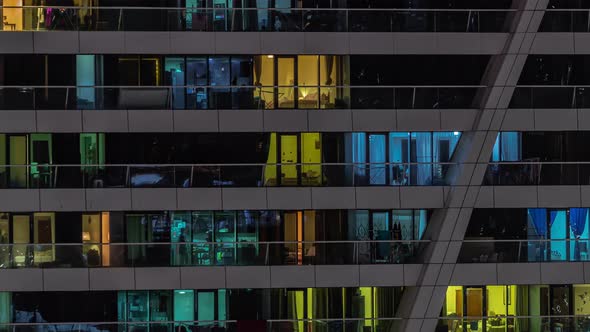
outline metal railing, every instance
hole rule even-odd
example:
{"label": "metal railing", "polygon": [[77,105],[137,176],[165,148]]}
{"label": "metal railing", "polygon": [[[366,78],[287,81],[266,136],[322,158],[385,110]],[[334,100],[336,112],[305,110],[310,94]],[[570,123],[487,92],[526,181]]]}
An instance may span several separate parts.
{"label": "metal railing", "polygon": [[[257,322],[236,320],[200,321],[171,321],[103,322],[9,323],[0,324],[0,331],[75,331],[79,332],[88,331],[125,331],[137,329],[161,329],[167,331],[182,331],[205,332],[215,331],[224,332],[231,332],[254,325],[258,328],[263,328],[267,331],[280,332],[291,331],[379,331],[400,332],[404,322],[410,320],[414,321],[429,320],[434,318],[368,318],[292,319],[278,319],[258,320]],[[491,316],[443,316],[438,318],[438,326],[437,331],[446,331],[453,332],[467,330],[472,326],[485,324],[487,331],[519,331],[526,327],[538,326],[539,331],[554,331],[589,332],[590,318],[586,315],[508,315],[504,313]]]}
{"label": "metal railing", "polygon": [[0,244],[0,268],[23,268],[30,267],[53,268],[89,267],[164,267],[189,266],[258,266],[281,265],[324,265],[395,264],[412,263],[420,251],[421,247],[430,242],[425,240],[368,240],[366,241],[244,241],[192,242],[124,243],[80,243],[8,244]]}
{"label": "metal railing", "polygon": [[[260,31],[277,32],[505,32],[509,29],[504,24],[507,15],[516,11],[509,9],[402,9],[369,8],[363,9],[341,8],[196,8],[120,7],[69,7],[23,6],[15,7],[3,6],[4,10],[10,14],[3,23],[3,30],[8,31],[53,31],[58,30],[75,31],[233,31],[256,32]],[[14,16],[22,17],[24,20],[12,20]]]}
{"label": "metal railing", "polygon": [[[0,324],[0,331],[12,331],[16,332],[25,331],[74,331],[78,332],[89,331],[110,331],[114,332],[140,330],[157,330],[182,332],[186,331],[197,332],[230,332],[243,330],[247,327],[251,327],[254,322],[250,321],[230,320],[174,321],[167,320],[163,321],[111,322],[68,322],[50,323],[46,322],[40,323],[10,323]],[[364,331],[395,331],[394,323],[403,321],[397,318],[368,318],[363,318],[287,319],[277,319],[259,320],[254,325],[258,328],[263,327],[265,331],[274,331],[278,332],[293,331],[356,331],[360,329]]]}
{"label": "metal railing", "polygon": [[187,85],[183,86],[0,86],[0,110],[120,110],[133,109],[188,110],[211,109],[399,109],[458,109],[473,108],[473,101],[476,94],[484,92],[485,86],[348,86],[341,85],[327,86],[320,85],[312,86],[261,86],[257,85],[219,86]]}
{"label": "metal railing", "polygon": [[[0,244],[0,269],[36,267],[43,268],[118,267],[167,267],[190,266],[260,266],[301,265],[352,265],[387,264],[423,264],[421,254],[426,247],[439,242],[428,240],[368,240],[313,241],[265,241],[169,242],[145,243],[76,243]],[[467,238],[462,240],[440,241],[460,244],[461,248],[457,263],[516,263],[539,262],[590,262],[590,238],[542,239],[490,239]],[[395,232],[387,231],[391,237],[395,239]],[[250,239],[252,234],[242,234]]]}
{"label": "metal railing", "polygon": [[555,332],[559,331],[578,332],[586,332],[590,331],[590,317],[586,315],[507,315],[505,311],[504,313],[487,316],[441,317],[438,322],[442,330],[452,332],[460,331],[481,330],[485,325],[487,331],[550,331]]}
{"label": "metal railing", "polygon": [[99,165],[95,164],[77,165],[36,164],[26,165],[0,165],[0,189],[109,188],[209,188],[232,187],[344,187],[367,186],[450,186],[455,185],[456,170],[466,167],[486,166],[486,170],[483,182],[483,186],[572,185],[590,185],[590,162],[549,162],[521,161],[516,162],[461,163],[453,162],[373,163],[323,163],[209,164],[113,164]]}
{"label": "metal railing", "polygon": [[266,187],[289,186],[343,187],[362,186],[436,186],[447,185],[446,174],[455,163],[303,163],[245,164],[205,164],[119,165],[115,164],[103,165],[58,165],[46,164],[24,165],[0,165],[0,189],[17,188],[39,188],[43,189],[60,188],[196,188],[219,187]]}

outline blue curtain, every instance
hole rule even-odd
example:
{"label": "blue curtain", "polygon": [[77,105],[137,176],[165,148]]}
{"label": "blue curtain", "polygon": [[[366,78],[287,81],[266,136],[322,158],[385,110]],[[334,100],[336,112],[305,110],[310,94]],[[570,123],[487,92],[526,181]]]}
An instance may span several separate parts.
{"label": "blue curtain", "polygon": [[[546,237],[548,228],[547,227],[547,209],[541,208],[535,208],[531,209],[527,209],[532,219],[533,225],[537,234],[542,237]],[[551,211],[550,213],[549,228],[553,223],[557,215],[557,211]]]}
{"label": "blue curtain", "polygon": [[540,208],[534,208],[532,209],[528,209],[529,214],[531,217],[534,228],[537,235],[545,237],[547,233],[547,218],[546,209]]}
{"label": "blue curtain", "polygon": [[[366,133],[352,133],[352,163],[356,164],[359,163],[363,164],[366,163]],[[365,176],[365,169],[366,165],[358,165],[355,169],[356,175],[361,176]]]}
{"label": "blue curtain", "polygon": [[501,145],[501,161],[517,161],[521,160],[521,156],[520,152],[521,148],[520,146],[521,144],[520,133],[516,132],[502,132],[500,141]]}
{"label": "blue curtain", "polygon": [[580,237],[583,233],[585,229],[586,218],[588,213],[588,208],[570,208],[570,227],[572,232],[576,237]]}
{"label": "blue curtain", "polygon": [[[588,208],[570,208],[570,228],[576,239],[580,238],[583,233],[584,233],[587,214],[588,214]],[[574,243],[574,249],[573,247],[574,252],[573,261],[579,261],[581,257],[580,252],[580,248],[579,241],[576,240]]]}

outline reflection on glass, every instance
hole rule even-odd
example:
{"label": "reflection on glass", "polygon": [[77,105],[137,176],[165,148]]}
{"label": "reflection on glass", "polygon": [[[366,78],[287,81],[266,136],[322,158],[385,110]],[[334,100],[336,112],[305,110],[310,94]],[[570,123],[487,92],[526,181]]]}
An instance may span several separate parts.
{"label": "reflection on glass", "polygon": [[295,87],[296,84],[295,79],[295,66],[296,62],[294,57],[279,56],[277,59],[277,80],[276,85],[279,86],[277,93],[278,108],[296,108]]}
{"label": "reflection on glass", "polygon": [[82,214],[82,241],[85,245],[83,247],[83,254],[86,258],[87,266],[97,266],[101,265],[100,254],[101,249],[99,244],[102,242],[101,229],[101,214]]}

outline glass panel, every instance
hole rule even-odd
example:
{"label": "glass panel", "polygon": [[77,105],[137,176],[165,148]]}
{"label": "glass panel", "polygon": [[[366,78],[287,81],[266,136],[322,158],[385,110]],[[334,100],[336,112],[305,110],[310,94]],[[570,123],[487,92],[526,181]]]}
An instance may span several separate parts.
{"label": "glass panel", "polygon": [[409,133],[389,133],[389,161],[394,164],[390,166],[390,171],[391,183],[394,185],[405,185],[409,184],[409,173],[410,169],[407,165],[399,164],[397,163],[406,163],[410,161],[410,147],[409,145],[410,137]]}
{"label": "glass panel", "polygon": [[83,214],[81,222],[82,222],[82,239],[84,244],[83,249],[83,254],[86,258],[87,264],[90,266],[99,266],[101,261],[100,260],[100,244],[102,240],[101,231],[101,214]]}
{"label": "glass panel", "polygon": [[195,320],[194,309],[195,300],[194,299],[194,290],[174,290],[174,302],[173,306],[174,310],[173,321],[182,321],[187,322]]}
{"label": "glass panel", "polygon": [[[353,223],[349,229],[350,229],[348,238],[351,240],[367,241],[372,239],[372,234],[370,233],[369,218],[369,211],[363,210],[357,210],[355,211],[349,211],[350,219]],[[371,246],[369,242],[362,242],[358,244],[358,264],[369,263],[371,260]]]}
{"label": "glass panel", "polygon": [[140,63],[140,86],[159,86],[161,83],[161,79],[160,75],[161,71],[161,59],[157,57],[147,58],[142,57]]}
{"label": "glass panel", "polygon": [[428,164],[433,161],[432,148],[432,133],[428,132],[421,133],[411,133],[412,140],[411,143],[411,148],[410,161],[417,164],[411,166],[411,184],[420,185],[427,185],[432,184],[432,164]]}
{"label": "glass panel", "polygon": [[[463,290],[462,286],[450,286],[447,288],[444,314],[449,317],[463,317]],[[449,326],[449,331],[459,331],[458,327],[453,326]],[[458,321],[454,324],[458,326]]]}
{"label": "glass panel", "polygon": [[0,213],[0,268],[5,268],[9,267],[10,261],[9,263],[10,255],[10,247],[3,245],[9,243],[9,213]]}
{"label": "glass panel", "polygon": [[[185,61],[183,57],[166,57],[165,62],[165,81],[166,85],[173,86],[185,86]],[[185,88],[172,88],[172,105],[174,109],[185,109],[186,104],[185,93]]]}
{"label": "glass panel", "polygon": [[287,290],[287,319],[295,320],[299,321],[293,323],[294,331],[305,331],[303,319],[305,319],[305,290]]}
{"label": "glass panel", "polygon": [[91,109],[95,107],[96,98],[94,85],[97,85],[95,79],[95,55],[76,55],[76,85],[78,86],[77,91],[77,105],[79,109]]}
{"label": "glass panel", "polygon": [[368,139],[369,141],[369,162],[371,163],[369,175],[370,179],[370,184],[375,185],[386,185],[386,168],[385,164],[386,160],[386,139],[384,134],[371,134]]}
{"label": "glass panel", "polygon": [[318,133],[302,133],[301,138],[302,170],[302,185],[307,185],[312,186],[317,185],[321,185],[322,181],[322,150],[321,135]]}
{"label": "glass panel", "polygon": [[[0,292],[0,324],[7,324],[12,323],[12,319],[11,315],[12,311],[12,304],[11,302],[12,296],[11,292]],[[0,326],[0,330],[5,331],[11,331],[7,326]]]}
{"label": "glass panel", "polygon": [[[484,293],[482,288],[466,288],[466,316],[471,317],[483,317],[483,307]],[[468,331],[479,332],[484,331],[484,327],[485,321],[481,319],[469,319],[463,324],[467,324]]]}
{"label": "glass panel", "polygon": [[8,183],[7,172],[8,168],[3,166],[7,164],[7,151],[6,138],[6,134],[0,134],[0,188],[6,188]]}
{"label": "glass panel", "polygon": [[553,261],[562,261],[567,260],[567,249],[566,240],[569,236],[569,232],[567,232],[567,212],[563,210],[554,211],[556,210],[550,212],[550,236],[551,240],[557,240],[555,241],[550,241],[551,253],[550,259]]}
{"label": "glass panel", "polygon": [[199,291],[197,294],[197,320],[202,321],[210,321],[215,320],[215,292],[211,291]]}
{"label": "glass panel", "polygon": [[573,285],[574,310],[574,314],[577,315],[586,316],[590,315],[590,285]]}
{"label": "glass panel", "polygon": [[216,249],[215,256],[217,262],[224,265],[232,265],[235,257],[235,247],[234,243],[236,240],[236,232],[235,228],[236,218],[235,212],[231,211],[229,212],[221,211],[219,212],[215,212],[215,242],[222,242],[218,247],[216,244],[215,251]]}
{"label": "glass panel", "polygon": [[[27,137],[23,135],[24,136],[9,136],[9,165],[28,165],[27,150]],[[9,169],[10,175],[10,186],[17,188],[25,188],[27,185],[27,167],[12,167]]]}
{"label": "glass panel", "polygon": [[291,57],[278,57],[277,62],[277,85],[279,85],[277,99],[278,97],[278,108],[295,108],[295,91],[294,87],[296,83],[295,80],[295,58]]}
{"label": "glass panel", "polygon": [[[252,70],[253,66],[253,61],[251,56],[233,56],[231,59],[231,86],[253,86],[253,74]],[[251,88],[232,88],[232,109],[250,109],[255,108],[260,109],[256,103],[255,105]]]}
{"label": "glass panel", "polygon": [[150,291],[149,297],[150,299],[150,314],[149,321],[170,321],[171,317],[171,295],[169,291]]}
{"label": "glass panel", "polygon": [[[30,134],[30,162],[31,166],[30,170],[31,178],[35,186],[48,187],[51,183],[51,173],[52,169],[46,165],[52,163],[52,134]],[[67,168],[62,170],[67,172]]]}
{"label": "glass panel", "polygon": [[311,109],[318,108],[319,98],[319,56],[305,55],[307,56],[298,56],[298,60],[297,67],[298,75],[297,79],[299,88],[298,107],[302,109]]}
{"label": "glass panel", "polygon": [[[39,244],[50,244],[55,242],[55,213],[34,213],[34,243]],[[55,254],[53,246],[44,245],[42,246],[36,246],[34,254],[34,260],[36,264],[45,263],[55,261]]]}
{"label": "glass panel", "polygon": [[[23,8],[4,8],[2,12],[3,18],[3,22],[2,26],[5,31],[23,31]],[[3,5],[9,7],[19,7],[23,6],[23,0],[4,0]]]}
{"label": "glass panel", "polygon": [[174,265],[191,265],[190,244],[184,244],[187,242],[191,242],[191,214],[188,212],[172,212],[171,233],[171,239],[172,243],[178,243],[172,246],[171,258]]}
{"label": "glass panel", "polygon": [[[207,58],[187,58],[186,81],[188,86],[205,86],[208,84],[207,65]],[[208,107],[206,88],[192,87],[188,87],[186,93],[186,107],[189,109],[207,109]]]}
{"label": "glass panel", "polygon": [[250,242],[245,244],[240,244],[237,249],[237,263],[243,265],[248,265],[257,264],[256,259],[259,249],[258,245],[251,243],[259,240],[258,232],[259,218],[259,211],[237,211],[237,242]]}
{"label": "glass panel", "polygon": [[262,55],[254,57],[254,86],[260,87],[254,91],[254,101],[258,109],[271,109],[275,108],[274,97],[274,90],[273,86],[275,85],[274,80],[274,55]]}
{"label": "glass panel", "polygon": [[281,185],[294,186],[298,184],[298,166],[295,164],[299,163],[298,151],[299,147],[297,135],[292,135],[280,134],[280,142],[281,160],[280,158]]}
{"label": "glass panel", "polygon": [[[302,253],[304,257],[303,258],[307,264],[313,264],[316,254],[316,245],[312,242],[317,240],[316,235],[316,211],[311,210],[309,211],[303,211],[303,235],[302,240],[308,243],[303,243]],[[344,254],[344,252],[341,253]]]}
{"label": "glass panel", "polygon": [[506,326],[506,322],[507,308],[509,300],[507,297],[506,286],[486,286],[487,296],[487,311],[486,316],[493,317],[488,320],[489,325],[495,327]]}
{"label": "glass panel", "polygon": [[[551,316],[569,315],[573,313],[570,312],[570,305],[571,301],[570,296],[570,286],[550,286],[551,290],[550,294],[551,298]],[[567,318],[555,318],[551,317],[551,331],[555,331],[560,329],[568,325]]]}
{"label": "glass panel", "polygon": [[[373,239],[379,241],[385,241],[392,240],[392,231],[390,227],[390,217],[389,212],[372,212]],[[391,254],[391,244],[386,242],[375,243],[376,250],[375,251],[375,261],[380,262],[387,262]]]}
{"label": "glass panel", "polygon": [[30,247],[28,245],[30,242],[30,215],[12,215],[12,241],[15,245],[13,247],[13,258],[15,266],[27,266],[32,263],[32,258],[29,252]]}
{"label": "glass panel", "polygon": [[127,302],[128,306],[127,311],[127,321],[134,322],[146,322],[149,320],[148,313],[148,291],[127,291]]}
{"label": "glass panel", "polygon": [[210,57],[208,61],[209,63],[209,75],[210,85],[216,87],[210,91],[210,107],[220,109],[227,108],[231,108],[231,89],[228,87],[231,85],[230,76],[230,61],[229,57]]}
{"label": "glass panel", "polygon": [[589,227],[588,222],[589,224],[589,208],[571,208],[569,214],[570,222],[569,220],[570,230],[570,260],[575,261],[587,261],[588,259]]}
{"label": "glass panel", "polygon": [[[287,242],[296,242],[301,240],[300,234],[302,226],[300,212],[284,212],[284,234],[283,239]],[[284,259],[284,264],[299,264],[302,258],[299,254],[299,245],[295,243],[289,243],[285,245],[285,251],[283,259]]]}
{"label": "glass panel", "polygon": [[[206,212],[192,212],[192,242],[198,243],[205,242],[210,243],[214,241],[213,234],[213,221],[214,217],[213,212],[204,211]],[[215,261],[213,245],[193,245],[191,254],[195,261],[193,262],[197,265],[212,265]]]}

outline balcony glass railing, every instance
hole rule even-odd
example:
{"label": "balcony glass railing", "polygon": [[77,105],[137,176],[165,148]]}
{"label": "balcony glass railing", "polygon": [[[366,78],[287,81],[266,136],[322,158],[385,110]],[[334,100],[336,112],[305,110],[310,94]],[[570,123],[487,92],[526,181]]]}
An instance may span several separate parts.
{"label": "balcony glass railing", "polygon": [[86,87],[60,86],[44,87],[22,86],[2,86],[0,90],[0,110],[122,110],[133,109],[188,110],[211,109],[393,109],[460,109],[473,108],[473,102],[477,92],[484,93],[484,86],[152,86]]}
{"label": "balcony glass railing", "polygon": [[541,25],[539,29],[540,32],[590,32],[590,9],[549,9],[545,11]]}
{"label": "balcony glass railing", "polygon": [[489,163],[487,169],[483,183],[485,185],[493,185],[502,186],[517,185],[521,186],[526,185],[590,185],[590,162],[526,162],[505,162]]}
{"label": "balcony glass railing", "polygon": [[[587,315],[560,315],[557,310],[552,310],[557,314],[549,316],[543,315],[530,316],[505,314],[507,310],[502,314],[487,316],[440,317],[439,326],[436,331],[446,331],[450,332],[463,331],[490,331],[494,332],[519,331],[578,332],[585,332],[590,331],[590,317]],[[530,312],[525,309],[515,309],[524,312]],[[507,309],[509,304],[504,304]],[[507,300],[506,303],[511,303]]]}
{"label": "balcony glass railing", "polygon": [[[403,326],[409,320],[405,318],[368,318],[296,319],[278,319],[254,321],[225,320],[221,321],[169,321],[105,322],[9,323],[0,324],[0,330],[13,332],[36,331],[44,332],[59,331],[77,331],[81,332],[102,331],[116,332],[154,329],[159,331],[228,332],[242,331],[254,328],[271,332],[300,331],[320,332],[329,331],[365,331],[376,332],[380,331],[399,332],[404,331]],[[522,331],[521,327],[539,328],[538,331],[567,332],[588,332],[590,328],[590,318],[586,315],[528,315],[496,314],[492,316],[449,316],[439,317],[436,331],[446,331],[450,332],[465,331]],[[438,318],[413,318],[413,322],[430,320]],[[529,311],[525,309],[515,309],[519,311]]]}
{"label": "balcony glass railing", "polygon": [[590,86],[559,86],[541,85],[539,86],[518,86],[515,90],[509,107],[517,109],[525,108],[530,109],[536,108],[541,109],[564,108],[564,109],[579,108],[590,108]]}
{"label": "balcony glass railing", "polygon": [[0,331],[15,332],[27,332],[32,331],[45,332],[66,331],[89,332],[103,331],[108,332],[135,331],[161,331],[224,332],[248,331],[254,328],[270,332],[301,331],[317,332],[332,331],[366,331],[370,332],[387,331],[395,332],[399,331],[395,324],[403,321],[398,318],[367,318],[285,319],[277,319],[253,321],[246,320],[242,321],[234,320],[212,321],[205,320],[195,321],[168,321],[106,322],[96,322],[24,323],[9,323],[0,324]]}
{"label": "balcony glass railing", "polygon": [[585,262],[590,260],[589,254],[590,244],[590,239],[575,238],[571,239],[539,239],[507,240],[463,239],[458,261],[460,263],[513,263],[536,262]]}
{"label": "balcony glass railing", "polygon": [[279,32],[504,32],[508,30],[504,23],[507,16],[514,10],[500,9],[337,9],[305,8],[168,8],[144,7],[69,7],[23,6],[15,7],[5,6],[0,8],[3,12],[4,19],[1,26],[4,31],[53,31],[57,30],[74,31],[214,31],[218,32],[231,31],[256,32],[260,31]]}
{"label": "balcony glass railing", "polygon": [[436,186],[447,185],[446,174],[453,163],[400,163],[356,164],[348,163],[342,164],[284,163],[282,164],[227,164],[219,165],[211,164],[189,165],[47,165],[43,164],[31,165],[0,165],[0,189],[17,188],[41,189],[62,188],[196,188],[219,187],[257,187],[302,186],[342,187],[361,186]]}
{"label": "balcony glass railing", "polygon": [[187,266],[257,266],[280,265],[325,265],[392,264],[413,263],[422,246],[430,241],[416,240],[369,240],[367,241],[325,241],[273,242],[197,242],[175,243],[102,243],[66,244],[0,244],[0,268],[19,268],[32,267],[53,268],[76,267],[160,267]]}

